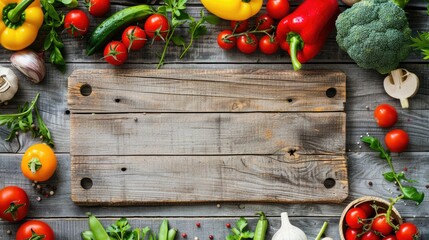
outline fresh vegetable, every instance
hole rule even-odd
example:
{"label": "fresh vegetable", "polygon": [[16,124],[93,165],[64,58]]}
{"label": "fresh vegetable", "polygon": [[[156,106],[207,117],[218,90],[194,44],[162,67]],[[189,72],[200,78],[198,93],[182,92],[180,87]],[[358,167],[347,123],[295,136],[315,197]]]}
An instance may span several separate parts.
{"label": "fresh vegetable", "polygon": [[227,236],[226,235],[226,240],[233,240],[252,239],[254,236],[254,232],[247,230],[248,223],[246,219],[244,217],[240,217],[240,219],[236,221],[236,226],[231,228],[231,232],[233,233]]}
{"label": "fresh vegetable", "polygon": [[165,41],[169,30],[170,28],[168,20],[164,15],[158,14],[153,14],[146,20],[144,26],[144,30],[148,37],[151,38],[156,41],[161,41],[159,40]]}
{"label": "fresh vegetable", "polygon": [[359,204],[357,207],[362,209],[365,213],[368,218],[372,218],[374,216],[375,212],[375,211],[374,207],[373,207],[371,202],[366,202]]}
{"label": "fresh vegetable", "polygon": [[[413,37],[411,46],[416,50],[420,51],[423,57],[423,59],[428,60],[429,58],[429,32],[420,32],[417,37]],[[428,14],[429,12],[429,4],[428,6]]]}
{"label": "fresh vegetable", "polygon": [[359,2],[355,4],[350,8],[341,13],[336,21],[337,34],[336,39],[341,49],[347,52],[350,57],[361,67],[367,69],[374,69],[382,74],[386,74],[397,68],[399,62],[407,58],[410,51],[411,30],[404,10],[396,5],[391,0],[369,0]]}
{"label": "fresh vegetable", "polygon": [[230,25],[233,32],[236,33],[240,33],[244,32],[248,29],[249,25],[249,22],[247,18],[246,20],[240,21],[230,21]]}
{"label": "fresh vegetable", "polygon": [[86,1],[88,8],[88,12],[93,16],[97,17],[101,17],[107,14],[110,10],[110,0],[88,0]]}
{"label": "fresh vegetable", "polygon": [[289,12],[290,8],[288,0],[268,0],[266,4],[266,10],[269,16],[273,18],[274,19],[279,20],[287,16],[288,12]]}
{"label": "fresh vegetable", "polygon": [[52,177],[56,169],[57,165],[57,160],[54,152],[48,145],[44,144],[35,144],[28,148],[24,154],[22,158],[21,165],[21,169],[24,176],[33,181],[37,181],[42,182],[47,180]]}
{"label": "fresh vegetable", "polygon": [[386,216],[382,215],[380,215],[373,220],[372,224],[371,229],[385,236],[389,234],[393,231],[393,229],[386,220]]}
{"label": "fresh vegetable", "polygon": [[247,35],[242,35],[238,37],[237,42],[237,47],[241,52],[246,54],[250,54],[256,51],[258,47],[258,41],[257,37],[253,34],[245,34]]}
{"label": "fresh vegetable", "polygon": [[259,50],[265,54],[270,55],[276,53],[279,47],[279,45],[275,38],[269,35],[263,35],[259,41]]}
{"label": "fresh vegetable", "polygon": [[142,229],[138,228],[134,228],[133,231],[131,226],[126,218],[122,218],[118,220],[114,223],[115,224],[110,225],[106,230],[108,234],[112,240],[137,240],[144,239],[146,235],[150,230],[150,228],[146,227]]}
{"label": "fresh vegetable", "polygon": [[13,66],[30,79],[33,83],[37,83],[41,82],[44,78],[46,74],[46,70],[45,63],[43,59],[40,55],[29,49],[18,51],[12,54],[10,60]]}
{"label": "fresh vegetable", "polygon": [[265,240],[266,233],[268,228],[268,221],[264,213],[263,212],[259,212],[256,214],[260,216],[259,217],[254,233],[254,235],[253,240]]}
{"label": "fresh vegetable", "polygon": [[95,216],[90,213],[87,213],[88,217],[88,225],[90,230],[93,234],[94,236],[94,240],[105,240],[110,239],[106,231],[101,223]]}
{"label": "fresh vegetable", "polygon": [[396,123],[398,119],[398,115],[396,109],[392,106],[388,104],[379,104],[374,111],[374,117],[379,127],[387,128],[391,127]]}
{"label": "fresh vegetable", "polygon": [[396,236],[394,234],[390,234],[386,236],[381,240],[397,240]]}
{"label": "fresh vegetable", "polygon": [[17,136],[19,131],[26,132],[31,131],[34,137],[41,137],[42,141],[53,147],[54,143],[49,130],[46,126],[38,110],[37,106],[37,102],[40,94],[38,93],[35,98],[31,103],[26,102],[22,107],[18,107],[18,113],[14,114],[0,114],[0,126],[6,125],[11,132],[6,139],[6,141],[12,141],[13,137]]}
{"label": "fresh vegetable", "polygon": [[282,212],[284,213],[281,213],[281,226],[279,230],[273,235],[272,240],[307,240],[307,238],[305,234],[302,230],[297,227],[292,225],[289,220],[288,216],[286,212]]}
{"label": "fresh vegetable", "polygon": [[248,19],[253,16],[257,14],[260,10],[263,4],[263,0],[245,0],[247,1],[239,0],[201,0],[201,2],[208,11],[222,19],[229,20],[242,21]]}
{"label": "fresh vegetable", "polygon": [[24,49],[34,42],[38,34],[38,32],[43,23],[44,19],[43,11],[42,11],[39,0],[0,0],[1,10],[1,18],[2,20],[0,24],[0,44],[6,49],[15,51]]}
{"label": "fresh vegetable", "polygon": [[128,26],[132,23],[140,21],[144,19],[153,13],[153,11],[151,7],[147,5],[138,5],[136,6],[129,7],[115,13],[105,20],[95,29],[90,37],[88,42],[86,51],[87,55],[91,55],[100,48],[116,34],[126,26]]}
{"label": "fresh vegetable", "polygon": [[[173,228],[172,228],[168,230],[167,240],[174,240],[177,232],[177,229]],[[213,239],[213,237],[210,238],[211,234],[209,237],[209,239]]]}
{"label": "fresh vegetable", "polygon": [[356,207],[349,209],[347,213],[346,214],[346,222],[349,227],[354,228],[360,228],[364,225],[363,224],[362,220],[368,218],[364,210],[363,212],[363,209]]}
{"label": "fresh vegetable", "polygon": [[14,72],[9,68],[1,67],[0,65],[0,103],[3,103],[8,101],[12,99],[16,93],[18,89],[18,79]]}
{"label": "fresh vegetable", "polygon": [[305,0],[297,9],[279,22],[277,29],[276,36],[281,48],[290,54],[294,70],[298,70],[302,68],[301,63],[305,63],[317,55],[334,27],[335,20],[339,12],[338,4],[337,0]]}
{"label": "fresh vegetable", "polygon": [[402,152],[406,150],[408,146],[409,142],[409,137],[407,133],[403,130],[399,129],[395,129],[388,132],[385,137],[385,143],[387,148],[392,152]]}
{"label": "fresh vegetable", "polygon": [[265,31],[269,31],[269,32],[273,29],[274,23],[274,19],[267,14],[263,14],[259,16],[258,15],[256,22],[257,30]]}
{"label": "fresh vegetable", "polygon": [[65,16],[64,23],[64,27],[71,35],[75,37],[79,37],[84,35],[88,32],[89,28],[89,19],[87,15],[81,10],[76,9],[69,11]]}
{"label": "fresh vegetable", "polygon": [[138,26],[134,25],[135,26],[130,26],[126,28],[122,34],[122,42],[130,52],[130,50],[136,51],[140,50],[145,45],[147,40],[146,38],[146,34],[144,30]]}
{"label": "fresh vegetable", "polygon": [[408,98],[413,97],[417,92],[419,88],[419,78],[415,74],[410,72],[405,69],[396,69],[391,72],[384,80],[384,88],[387,94],[392,97],[400,100],[402,108],[409,108]]}
{"label": "fresh vegetable", "polygon": [[222,49],[227,50],[234,48],[236,44],[237,40],[238,39],[234,36],[231,35],[233,34],[231,30],[224,30],[218,34],[217,41],[218,44]]}
{"label": "fresh vegetable", "polygon": [[4,220],[12,222],[16,222],[21,220],[27,216],[29,205],[29,200],[28,196],[24,190],[19,187],[15,186],[7,186],[0,190],[0,218]]}
{"label": "fresh vegetable", "polygon": [[54,232],[50,226],[46,223],[42,221],[36,220],[31,220],[26,222],[20,226],[16,233],[16,240],[39,240],[37,239],[44,240],[53,240],[55,239]]}
{"label": "fresh vegetable", "polygon": [[167,240],[168,236],[168,231],[169,227],[168,224],[168,220],[164,219],[161,224],[160,227],[158,236],[158,240]]}
{"label": "fresh vegetable", "polygon": [[328,240],[328,238],[326,238],[326,237],[322,239],[322,237],[328,226],[328,222],[326,221],[325,220],[324,224],[323,224],[321,229],[315,239],[316,240]]}
{"label": "fresh vegetable", "polygon": [[419,239],[420,235],[418,228],[412,223],[407,222],[409,223],[404,223],[399,226],[399,230],[396,232],[396,236],[397,240],[412,240]]}
{"label": "fresh vegetable", "polygon": [[104,53],[104,59],[109,63],[115,66],[122,65],[128,58],[128,50],[126,46],[121,42],[117,41],[113,41],[109,43],[105,46]]}
{"label": "fresh vegetable", "polygon": [[345,236],[346,240],[357,240],[361,238],[357,236],[362,232],[362,229],[359,229],[347,228],[345,234]]}
{"label": "fresh vegetable", "polygon": [[381,240],[381,237],[377,235],[377,234],[372,231],[367,231],[369,232],[364,233],[361,238],[361,240]]}

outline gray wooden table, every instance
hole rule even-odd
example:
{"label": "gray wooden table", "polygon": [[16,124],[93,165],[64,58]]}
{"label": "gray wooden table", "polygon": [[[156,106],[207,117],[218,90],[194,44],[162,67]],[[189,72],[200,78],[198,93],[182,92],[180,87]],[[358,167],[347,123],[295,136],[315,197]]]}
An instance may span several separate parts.
{"label": "gray wooden table", "polygon": [[[84,52],[86,39],[74,39],[64,33],[67,71],[62,73],[48,63],[47,76],[43,83],[35,85],[28,81],[20,74],[20,88],[14,99],[6,106],[0,106],[1,113],[16,111],[17,106],[33,99],[36,93],[40,92],[39,108],[47,125],[52,131],[59,163],[56,174],[48,183],[57,187],[55,195],[47,198],[37,193],[32,187],[32,183],[22,175],[19,166],[23,151],[37,141],[26,135],[19,135],[20,146],[16,140],[12,142],[0,141],[0,188],[10,185],[16,185],[25,189],[30,196],[31,206],[27,219],[41,219],[49,223],[56,232],[56,238],[62,240],[68,239],[75,240],[80,239],[80,232],[87,228],[87,219],[85,213],[89,211],[100,217],[105,225],[110,224],[120,217],[127,217],[133,226],[138,227],[149,226],[157,229],[162,218],[168,218],[173,226],[186,233],[191,238],[207,239],[211,233],[215,239],[224,239],[228,232],[225,223],[235,223],[239,216],[246,216],[253,225],[256,221],[255,212],[264,211],[269,218],[270,224],[269,233],[270,237],[280,226],[279,216],[281,212],[287,211],[291,217],[293,224],[302,228],[310,239],[314,239],[324,220],[331,223],[326,235],[339,239],[337,226],[341,212],[348,203],[359,197],[368,195],[387,198],[397,194],[396,187],[384,180],[380,174],[388,169],[387,165],[365,147],[361,148],[358,143],[360,136],[369,133],[382,139],[387,130],[378,128],[373,119],[373,110],[379,103],[389,103],[399,110],[399,120],[396,127],[405,129],[409,133],[411,142],[407,152],[393,155],[395,169],[404,170],[409,177],[417,180],[416,187],[429,196],[429,136],[429,65],[417,54],[412,54],[401,66],[418,75],[421,80],[420,91],[410,102],[410,109],[402,110],[398,101],[391,98],[384,92],[382,84],[383,76],[374,71],[361,69],[343,52],[338,48],[333,33],[317,57],[304,65],[304,69],[332,69],[344,71],[347,76],[347,148],[349,179],[349,196],[343,204],[227,204],[219,203],[192,205],[140,206],[124,207],[78,207],[70,200],[70,135],[69,114],[67,102],[67,78],[76,69],[100,69],[113,68],[102,61],[100,53],[87,57]],[[259,53],[244,55],[235,50],[226,52],[219,49],[216,43],[216,34],[229,25],[225,21],[219,26],[209,26],[209,34],[198,40],[183,59],[179,59],[179,48],[173,46],[168,52],[164,68],[217,69],[231,68],[250,69],[260,68],[271,69],[292,69],[288,55],[280,51],[271,57]],[[396,206],[404,218],[417,224],[421,231],[424,239],[429,239],[429,198],[427,197],[420,207],[411,202],[400,202]],[[155,69],[161,47],[157,45],[132,54],[127,63],[120,68],[139,68]],[[411,27],[415,31],[429,31],[429,18],[426,13],[426,3],[422,0],[412,0],[407,9]],[[19,224],[0,221],[0,239],[13,239]],[[196,17],[202,7],[198,0],[189,0],[189,12]],[[10,67],[10,52],[0,49],[1,66]],[[112,2],[112,12],[136,3],[116,0]],[[94,18],[91,22],[91,30],[103,20]],[[4,139],[8,132],[5,128],[0,128],[0,138]],[[196,221],[201,223],[201,229],[195,226]],[[42,200],[36,201],[40,195]],[[13,235],[7,234],[9,229]]]}

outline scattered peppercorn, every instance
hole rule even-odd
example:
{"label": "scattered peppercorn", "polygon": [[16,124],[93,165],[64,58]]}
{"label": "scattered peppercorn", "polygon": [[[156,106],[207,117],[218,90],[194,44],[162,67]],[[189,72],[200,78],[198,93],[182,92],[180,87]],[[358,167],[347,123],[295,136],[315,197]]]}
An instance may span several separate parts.
{"label": "scattered peppercorn", "polygon": [[226,227],[229,228],[231,228],[231,224],[230,223],[226,223]]}
{"label": "scattered peppercorn", "polygon": [[429,189],[429,185],[426,185],[426,188]]}
{"label": "scattered peppercorn", "polygon": [[187,234],[185,233],[183,233],[181,234],[182,238],[187,238]]}
{"label": "scattered peppercorn", "polygon": [[403,168],[404,171],[408,171],[408,168],[406,167]]}
{"label": "scattered peppercorn", "polygon": [[196,225],[199,229],[201,227],[201,223],[197,222]]}
{"label": "scattered peppercorn", "polygon": [[49,193],[50,196],[52,196],[56,193],[55,192],[51,190]]}
{"label": "scattered peppercorn", "polygon": [[213,235],[209,235],[209,239],[212,240],[214,239],[214,236]]}
{"label": "scattered peppercorn", "polygon": [[6,231],[7,235],[11,235],[12,233],[12,231],[10,230],[8,230]]}
{"label": "scattered peppercorn", "polygon": [[373,186],[373,182],[371,181],[369,181],[368,184],[369,186]]}
{"label": "scattered peppercorn", "polygon": [[38,196],[36,199],[39,203],[41,201],[41,197]]}
{"label": "scattered peppercorn", "polygon": [[199,240],[199,238],[197,237],[195,237],[194,240]]}

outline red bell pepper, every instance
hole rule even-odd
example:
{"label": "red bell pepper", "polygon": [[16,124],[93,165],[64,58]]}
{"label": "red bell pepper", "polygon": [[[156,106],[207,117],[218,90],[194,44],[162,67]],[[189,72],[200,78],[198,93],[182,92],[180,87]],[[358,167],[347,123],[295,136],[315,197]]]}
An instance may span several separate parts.
{"label": "red bell pepper", "polygon": [[337,0],[305,0],[295,11],[281,20],[278,25],[276,35],[281,48],[287,51],[291,57],[294,70],[298,70],[301,69],[301,64],[315,57],[322,47],[328,36],[335,26],[335,21],[339,13],[339,9]]}

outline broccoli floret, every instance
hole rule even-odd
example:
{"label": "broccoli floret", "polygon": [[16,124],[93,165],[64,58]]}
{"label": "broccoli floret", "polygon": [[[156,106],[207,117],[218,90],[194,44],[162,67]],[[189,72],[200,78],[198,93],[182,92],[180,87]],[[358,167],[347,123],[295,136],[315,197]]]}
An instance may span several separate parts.
{"label": "broccoli floret", "polygon": [[355,4],[350,8],[341,13],[336,21],[337,34],[336,39],[341,49],[347,52],[352,59],[361,67],[367,69],[374,69],[384,75],[397,68],[399,62],[405,60],[408,56],[410,52],[411,30],[404,10],[389,0],[364,0]]}

